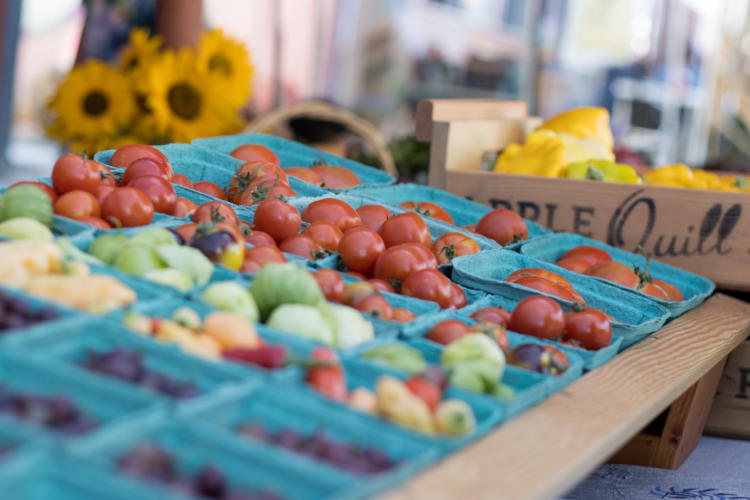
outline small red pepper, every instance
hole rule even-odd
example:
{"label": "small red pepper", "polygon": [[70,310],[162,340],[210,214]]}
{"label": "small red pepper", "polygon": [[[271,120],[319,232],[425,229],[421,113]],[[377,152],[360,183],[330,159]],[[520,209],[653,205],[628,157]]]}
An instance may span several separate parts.
{"label": "small red pepper", "polygon": [[276,344],[270,344],[255,348],[236,348],[226,349],[222,351],[223,358],[254,364],[270,370],[283,368],[287,364],[288,350],[284,345]]}

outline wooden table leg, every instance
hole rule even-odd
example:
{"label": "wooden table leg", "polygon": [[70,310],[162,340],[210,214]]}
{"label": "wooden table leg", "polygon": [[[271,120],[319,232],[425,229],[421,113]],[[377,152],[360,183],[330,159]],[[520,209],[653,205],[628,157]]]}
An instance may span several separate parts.
{"label": "wooden table leg", "polygon": [[637,435],[614,455],[608,462],[612,463],[639,465],[669,469],[677,469],[695,448],[702,433],[726,362],[725,357],[692,386],[669,407],[663,415],[647,426],[645,430]]}

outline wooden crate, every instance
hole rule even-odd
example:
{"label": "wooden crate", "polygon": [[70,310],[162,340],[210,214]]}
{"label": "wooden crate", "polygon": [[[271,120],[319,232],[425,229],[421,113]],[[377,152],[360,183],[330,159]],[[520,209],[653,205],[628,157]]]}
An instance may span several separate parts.
{"label": "wooden crate", "polygon": [[744,342],[730,355],[719,384],[718,391],[706,424],[706,431],[713,434],[736,438],[750,439],[750,340]]}
{"label": "wooden crate", "polygon": [[[432,141],[429,185],[496,207],[506,207],[553,230],[579,233],[630,251],[641,245],[657,259],[707,277],[721,288],[733,290],[750,290],[750,194],[703,190],[516,175],[477,171],[483,152],[500,150],[514,142],[522,142],[526,134],[540,123],[538,119],[525,116],[525,107],[515,101],[474,102],[433,100],[421,102],[418,108],[417,138]],[[473,119],[481,107],[480,119]]]}

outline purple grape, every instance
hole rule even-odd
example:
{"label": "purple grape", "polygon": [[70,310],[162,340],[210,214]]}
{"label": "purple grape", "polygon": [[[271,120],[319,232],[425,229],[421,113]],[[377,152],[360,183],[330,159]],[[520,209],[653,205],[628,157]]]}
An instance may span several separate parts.
{"label": "purple grape", "polygon": [[56,310],[50,307],[44,307],[37,312],[35,317],[39,321],[47,321],[59,318],[61,314]]}
{"label": "purple grape", "polygon": [[195,477],[194,486],[195,493],[211,498],[221,499],[225,496],[226,488],[226,482],[223,474],[215,467],[211,465],[205,465]]}
{"label": "purple grape", "polygon": [[97,423],[93,418],[81,412],[70,400],[63,396],[40,396],[14,392],[4,387],[0,387],[0,413],[5,413],[32,423],[66,435],[77,435],[82,434],[96,427]]}
{"label": "purple grape", "polygon": [[281,428],[275,433],[270,433],[257,423],[246,423],[238,426],[238,432],[243,435],[270,443],[300,454],[324,461],[349,472],[362,475],[384,472],[398,465],[381,451],[374,448],[361,448],[353,444],[346,444],[327,438],[323,429],[319,429],[308,437],[303,436],[293,429],[289,428]]}
{"label": "purple grape", "polygon": [[197,387],[192,381],[184,382],[177,381],[162,373],[149,369],[144,363],[141,353],[115,347],[108,351],[99,353],[95,352],[89,352],[87,358],[81,363],[85,368],[103,375],[109,376],[150,389],[157,392],[179,399],[191,398],[199,394]]}

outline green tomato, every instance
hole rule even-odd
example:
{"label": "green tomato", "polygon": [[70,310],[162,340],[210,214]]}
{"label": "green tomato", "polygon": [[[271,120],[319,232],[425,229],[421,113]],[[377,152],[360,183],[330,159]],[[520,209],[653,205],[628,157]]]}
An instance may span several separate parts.
{"label": "green tomato", "polygon": [[155,249],[156,254],[172,268],[180,271],[195,285],[202,285],[207,284],[214,272],[214,264],[198,250],[191,247],[172,244],[158,245]]}
{"label": "green tomato", "polygon": [[113,265],[118,256],[128,242],[129,241],[127,237],[121,234],[106,234],[97,237],[88,248],[87,252],[108,265]]}
{"label": "green tomato", "polygon": [[54,237],[53,233],[42,223],[35,219],[24,217],[17,217],[0,223],[0,236],[16,240],[35,240],[52,241]]}
{"label": "green tomato", "polygon": [[427,364],[423,356],[420,351],[408,345],[397,342],[391,343],[371,348],[361,354],[361,358],[388,366],[411,375],[421,373],[427,368]]}
{"label": "green tomato", "polygon": [[155,248],[161,245],[177,245],[178,243],[174,234],[166,228],[157,228],[150,228],[139,232],[133,236],[128,241],[128,245],[142,245],[151,248]]}
{"label": "green tomato", "polygon": [[142,245],[127,245],[119,254],[114,263],[116,268],[126,273],[137,276],[143,276],[152,271],[166,268],[166,264],[153,249]]}
{"label": "green tomato", "polygon": [[315,279],[311,273],[298,265],[291,263],[270,263],[262,267],[255,276],[249,289],[259,309],[262,318],[268,318],[275,308],[283,304],[296,304],[317,305],[325,300],[323,295]]}
{"label": "green tomato", "polygon": [[205,289],[200,298],[204,301],[220,309],[232,312],[241,316],[251,322],[257,322],[259,318],[259,313],[253,297],[245,287],[236,282],[227,281],[212,284]]}
{"label": "green tomato", "polygon": [[300,304],[285,304],[275,308],[267,322],[268,326],[290,334],[302,337],[329,345],[334,345],[335,339],[334,333],[329,324],[321,312],[317,307]]}
{"label": "green tomato", "polygon": [[190,290],[193,286],[191,279],[181,270],[170,268],[164,269],[157,269],[150,271],[143,276],[146,279],[152,282],[172,287],[184,292]]}

